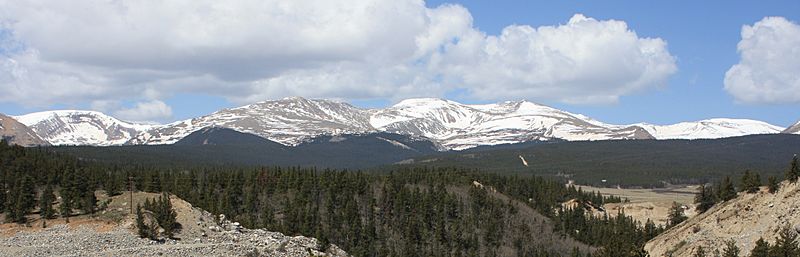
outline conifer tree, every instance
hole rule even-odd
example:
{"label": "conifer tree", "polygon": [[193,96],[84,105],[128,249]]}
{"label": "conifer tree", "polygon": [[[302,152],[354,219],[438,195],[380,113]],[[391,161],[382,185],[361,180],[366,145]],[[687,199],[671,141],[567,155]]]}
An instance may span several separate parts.
{"label": "conifer tree", "polygon": [[768,188],[769,192],[774,194],[775,193],[779,190],[780,186],[778,181],[776,177],[774,176],[769,176],[768,179]]}
{"label": "conifer tree", "polygon": [[702,246],[698,246],[694,253],[693,257],[706,257],[706,253],[703,247]]}
{"label": "conifer tree", "polygon": [[698,191],[695,195],[694,203],[697,204],[697,208],[698,212],[702,213],[706,211],[712,207],[715,203],[713,192],[711,187],[707,187],[705,184],[701,184],[698,189]]}
{"label": "conifer tree", "polygon": [[800,176],[800,164],[798,164],[798,159],[797,154],[795,154],[790,164],[790,168],[789,169],[786,173],[786,179],[793,183],[797,182],[797,181]]}
{"label": "conifer tree", "polygon": [[745,171],[745,172],[741,178],[740,185],[740,192],[754,193],[758,191],[760,186],[761,186],[760,176],[756,173],[751,173],[749,170]]}
{"label": "conifer tree", "polygon": [[770,256],[783,257],[795,256],[800,256],[800,247],[796,242],[798,235],[791,229],[790,225],[785,225],[781,230],[774,246],[770,250]]}
{"label": "conifer tree", "polygon": [[56,212],[52,207],[54,200],[55,202],[55,197],[52,186],[49,183],[45,188],[39,200],[40,216],[42,220],[42,226],[46,228],[46,220],[54,218]]}
{"label": "conifer tree", "polygon": [[164,237],[172,238],[178,227],[177,218],[177,214],[173,208],[168,193],[163,193],[159,202],[159,207],[157,215],[157,219],[160,225],[164,230]]}
{"label": "conifer tree", "polygon": [[750,256],[751,257],[769,257],[769,255],[770,245],[762,238],[761,238],[755,242],[755,246],[752,250]]}
{"label": "conifer tree", "polygon": [[684,215],[684,211],[681,205],[680,206],[677,202],[673,202],[672,206],[669,211],[668,218],[668,227],[672,227],[686,220],[688,218]]}
{"label": "conifer tree", "polygon": [[736,197],[736,192],[734,187],[729,176],[726,176],[719,185],[718,194],[718,199],[721,201],[727,201],[732,199]]}
{"label": "conifer tree", "polygon": [[59,208],[60,215],[65,218],[65,222],[69,224],[69,218],[72,212],[73,202],[72,196],[70,190],[69,190],[65,187],[62,186],[59,192],[62,199]]}
{"label": "conifer tree", "polygon": [[725,257],[739,257],[740,251],[734,240],[730,240],[725,243],[725,248],[724,248],[722,256]]}
{"label": "conifer tree", "polygon": [[9,214],[10,220],[21,224],[27,222],[26,216],[36,205],[35,186],[33,180],[30,176],[26,175],[18,180],[17,186],[14,190],[14,196],[15,198],[12,206],[12,210]]}
{"label": "conifer tree", "polygon": [[[0,180],[0,213],[6,212],[6,205],[7,197],[5,181],[4,180]],[[2,143],[4,142],[0,142],[0,147],[2,147]]]}
{"label": "conifer tree", "polygon": [[144,215],[142,211],[142,206],[138,204],[137,203],[136,212],[136,224],[138,235],[142,238],[150,238],[151,229],[149,227],[145,222]]}

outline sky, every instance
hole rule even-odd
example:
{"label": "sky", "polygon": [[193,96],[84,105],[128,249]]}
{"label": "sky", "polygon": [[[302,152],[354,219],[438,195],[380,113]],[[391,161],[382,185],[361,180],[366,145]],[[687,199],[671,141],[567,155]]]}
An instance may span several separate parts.
{"label": "sky", "polygon": [[470,104],[520,100],[537,102],[614,124],[648,123],[665,124],[719,117],[756,119],[787,127],[800,118],[800,1],[462,1],[362,0],[345,1],[315,0],[277,1],[246,0],[228,1],[195,0],[146,1],[24,1],[0,0],[0,101],[0,112],[13,115],[53,109],[94,109],[125,120],[163,123],[204,115],[220,109],[291,96],[343,100],[365,108],[381,108],[410,97],[439,97]]}

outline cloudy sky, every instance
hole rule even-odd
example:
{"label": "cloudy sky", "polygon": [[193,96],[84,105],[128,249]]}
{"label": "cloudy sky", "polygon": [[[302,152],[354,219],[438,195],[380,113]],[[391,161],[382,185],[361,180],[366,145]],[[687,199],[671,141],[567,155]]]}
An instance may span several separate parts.
{"label": "cloudy sky", "polygon": [[206,114],[219,109],[290,96],[344,100],[363,107],[383,107],[409,97],[439,97],[472,104],[524,99],[591,116],[602,121],[621,124],[640,122],[663,124],[717,117],[752,118],[787,127],[800,118],[800,1],[666,1],[659,3],[636,1],[558,1],[554,4],[534,1],[510,1],[320,0],[275,1],[271,0],[157,0],[125,1],[99,0],[49,1],[39,0],[0,0],[0,112],[15,115],[50,109],[88,109],[102,111],[125,120],[167,122]]}

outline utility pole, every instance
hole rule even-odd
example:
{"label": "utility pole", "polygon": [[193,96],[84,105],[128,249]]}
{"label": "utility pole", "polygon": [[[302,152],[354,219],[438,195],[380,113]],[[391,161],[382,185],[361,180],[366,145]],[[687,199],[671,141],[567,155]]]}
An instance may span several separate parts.
{"label": "utility pole", "polygon": [[128,177],[129,181],[129,185],[130,203],[129,201],[130,207],[130,213],[133,214],[133,184],[132,179],[134,178],[130,176]]}

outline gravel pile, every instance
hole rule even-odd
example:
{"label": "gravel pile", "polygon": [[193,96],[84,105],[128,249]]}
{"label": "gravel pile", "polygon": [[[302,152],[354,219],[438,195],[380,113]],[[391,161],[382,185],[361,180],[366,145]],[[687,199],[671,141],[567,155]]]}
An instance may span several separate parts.
{"label": "gravel pile", "polygon": [[321,250],[316,239],[301,236],[291,237],[275,232],[243,229],[222,231],[211,233],[206,237],[190,239],[154,241],[139,238],[130,231],[121,227],[109,232],[98,232],[92,229],[83,228],[71,229],[64,225],[57,225],[38,232],[21,232],[11,237],[0,239],[0,256],[247,256],[348,256],[345,252],[332,244],[326,252]]}

